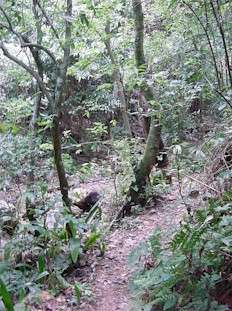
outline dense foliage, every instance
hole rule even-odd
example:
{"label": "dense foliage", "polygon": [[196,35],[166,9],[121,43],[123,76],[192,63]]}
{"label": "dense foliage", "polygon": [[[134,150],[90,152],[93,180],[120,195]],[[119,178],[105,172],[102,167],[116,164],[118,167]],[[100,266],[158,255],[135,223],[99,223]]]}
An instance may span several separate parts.
{"label": "dense foliage", "polygon": [[[0,2],[0,222],[1,243],[0,248],[0,297],[7,311],[14,310],[14,305],[19,303],[26,308],[26,296],[44,289],[53,291],[53,295],[70,286],[75,297],[73,304],[78,304],[85,287],[69,277],[75,269],[82,269],[82,261],[104,254],[104,238],[116,221],[132,213],[134,205],[139,210],[153,202],[154,196],[164,199],[174,178],[188,215],[168,245],[154,233],[144,248],[152,262],[136,275],[132,283],[133,290],[139,297],[139,306],[145,310],[227,310],[231,303],[231,191],[232,142],[231,138],[232,81],[231,32],[232,2],[224,0],[142,0],[63,1],[44,0],[4,1]],[[207,192],[204,197],[205,207],[198,206],[193,215],[183,195],[182,179],[194,173],[204,174]],[[81,188],[85,182],[101,177],[113,188],[113,194],[106,203],[103,198],[83,205],[85,194]]]}
{"label": "dense foliage", "polygon": [[154,233],[150,238],[146,248],[143,248],[146,254],[151,256],[150,263],[150,267],[138,272],[134,278],[132,284],[133,291],[144,306],[144,310],[150,310],[152,306],[157,310],[229,310],[227,304],[231,307],[231,234],[232,230],[231,221],[231,192],[225,194],[220,200],[211,200],[208,206],[195,212],[191,220],[187,219],[182,223],[180,228],[175,234],[169,244],[164,247],[162,246],[159,232]]}

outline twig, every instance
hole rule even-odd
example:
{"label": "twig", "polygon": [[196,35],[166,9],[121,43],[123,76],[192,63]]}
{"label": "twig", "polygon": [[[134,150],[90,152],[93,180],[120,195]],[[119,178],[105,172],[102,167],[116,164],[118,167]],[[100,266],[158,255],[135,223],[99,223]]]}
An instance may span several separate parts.
{"label": "twig", "polygon": [[188,215],[189,213],[190,218],[192,217],[191,212],[191,206],[186,203],[184,196],[182,192],[181,178],[180,173],[180,166],[178,154],[177,155],[176,159],[177,167],[177,171],[178,187],[179,193],[182,200],[186,208]]}
{"label": "twig", "polygon": [[220,194],[220,192],[214,188],[197,179],[191,176],[187,175],[184,176],[195,181],[203,185],[209,189],[210,189],[217,193],[218,194]]}
{"label": "twig", "polygon": [[48,24],[51,28],[56,38],[59,40],[60,38],[50,19],[46,13],[46,12],[42,6],[41,5],[39,1],[37,1],[37,4],[46,20]]}

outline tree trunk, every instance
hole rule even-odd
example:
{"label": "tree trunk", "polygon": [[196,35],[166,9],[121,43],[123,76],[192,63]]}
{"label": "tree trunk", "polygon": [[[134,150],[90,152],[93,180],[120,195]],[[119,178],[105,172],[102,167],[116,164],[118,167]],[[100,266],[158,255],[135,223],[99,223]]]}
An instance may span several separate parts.
{"label": "tree trunk", "polygon": [[[26,70],[31,76],[35,78],[43,96],[45,96],[48,102],[50,111],[53,119],[51,132],[54,151],[54,159],[58,175],[62,197],[64,204],[69,207],[71,202],[68,198],[68,184],[62,159],[62,154],[61,141],[59,129],[59,120],[60,112],[63,96],[62,97],[69,64],[72,39],[71,33],[72,13],[72,0],[66,0],[65,25],[65,37],[62,41],[63,57],[62,62],[58,62],[52,52],[44,46],[32,43],[30,41],[26,35],[17,32],[13,29],[9,18],[2,7],[0,6],[2,12],[8,22],[9,26],[7,28],[11,33],[15,35],[20,39],[22,47],[29,47],[30,50],[35,60],[37,66],[37,70],[24,62],[9,51],[1,40],[0,42],[0,48],[5,56]],[[43,68],[43,63],[39,64],[36,62],[41,60],[38,53],[40,50],[45,52],[53,61],[57,69],[55,86],[55,90],[53,94],[48,90],[41,76],[40,68]],[[40,6],[38,1],[33,1],[33,9],[38,27],[39,20],[36,9],[36,5]],[[49,24],[50,28],[57,34],[56,30]],[[61,41],[59,36],[56,36]],[[40,36],[43,35],[41,31]]]}
{"label": "tree trunk", "polygon": [[127,108],[127,104],[125,96],[124,91],[123,85],[121,81],[121,75],[119,70],[118,68],[114,71],[113,75],[113,79],[116,86],[116,90],[117,94],[115,95],[119,98],[120,104],[120,109],[122,117],[125,130],[128,135],[128,136],[132,137],[132,135],[130,123],[128,116]]}
{"label": "tree trunk", "polygon": [[42,95],[39,88],[36,88],[39,93],[36,96],[33,112],[32,117],[30,123],[30,127],[33,132],[37,131],[36,130],[36,126],[37,127],[36,123],[38,119],[40,112],[41,105]]}
{"label": "tree trunk", "polygon": [[[56,167],[59,180],[60,188],[62,199],[65,205],[69,208],[71,207],[71,201],[69,198],[69,187],[67,178],[63,162],[62,155],[62,149],[60,133],[59,124],[60,112],[63,99],[63,93],[65,85],[67,73],[68,65],[69,67],[71,44],[71,21],[67,18],[65,21],[66,24],[65,29],[65,37],[63,62],[57,70],[57,75],[55,88],[54,95],[54,101],[51,106],[52,116],[53,114],[52,126],[51,130],[53,146],[54,154],[54,160]],[[72,0],[66,0],[67,6],[66,16],[71,18],[72,14]]]}
{"label": "tree trunk", "polygon": [[137,167],[134,171],[135,175],[135,180],[132,184],[130,188],[129,195],[131,199],[131,202],[135,203],[139,203],[144,202],[144,194],[147,183],[148,184],[151,171],[157,161],[157,156],[159,152],[159,148],[161,139],[161,126],[154,117],[151,120],[150,128],[148,136],[146,143],[145,151],[142,159]]}
{"label": "tree trunk", "polygon": [[[128,194],[130,202],[125,207],[124,211],[121,213],[123,217],[125,213],[129,215],[131,208],[131,204],[144,203],[144,196],[145,188],[149,180],[149,176],[153,167],[157,162],[157,157],[159,153],[159,148],[161,140],[161,126],[157,117],[151,115],[151,120],[145,149],[144,154],[142,159],[138,165],[134,170],[135,180],[131,185]],[[132,0],[133,5],[133,9],[135,24],[135,54],[136,64],[140,75],[144,75],[144,73],[147,67],[147,64],[145,60],[144,49],[143,42],[144,44],[144,29],[143,16],[142,5],[141,0]],[[144,76],[144,82],[141,88],[141,93],[144,93],[144,97],[148,102],[154,98],[154,91],[152,87],[148,84]]]}
{"label": "tree trunk", "polygon": [[114,92],[115,97],[119,99],[120,103],[120,111],[122,116],[123,122],[124,127],[129,137],[133,136],[132,135],[130,123],[128,116],[127,105],[124,89],[121,75],[119,65],[111,47],[110,32],[110,26],[109,22],[108,22],[105,28],[106,34],[107,34],[107,38],[105,41],[105,45],[113,67],[113,72],[112,76],[116,91]]}
{"label": "tree trunk", "polygon": [[69,198],[69,187],[62,158],[62,150],[60,134],[59,127],[59,118],[55,116],[53,118],[53,122],[51,130],[53,146],[54,154],[54,160],[56,167],[59,181],[62,198],[63,201],[67,207],[70,207],[71,203],[70,199]]}

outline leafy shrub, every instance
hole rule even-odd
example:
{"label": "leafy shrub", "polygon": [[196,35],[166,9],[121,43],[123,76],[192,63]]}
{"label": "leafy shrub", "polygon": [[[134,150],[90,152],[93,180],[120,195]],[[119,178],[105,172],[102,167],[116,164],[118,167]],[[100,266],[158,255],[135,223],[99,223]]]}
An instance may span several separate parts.
{"label": "leafy shrub", "polygon": [[181,227],[176,233],[169,244],[168,248],[162,247],[159,234],[154,234],[149,240],[147,244],[148,252],[152,259],[152,262],[147,269],[140,269],[135,275],[131,283],[131,287],[136,297],[140,297],[137,301],[139,305],[150,311],[153,307],[157,310],[200,310],[204,311],[209,310],[229,310],[226,304],[231,304],[231,292],[232,285],[230,276],[232,271],[231,267],[232,241],[232,214],[231,193],[226,193],[221,200],[210,200],[207,208],[197,210],[192,219],[182,223]]}
{"label": "leafy shrub", "polygon": [[41,142],[41,138],[33,138],[33,140],[28,136],[16,135],[12,135],[12,133],[8,133],[0,136],[0,167],[1,171],[0,182],[0,188],[4,188],[10,181],[14,180],[23,179],[25,181],[29,179],[29,174],[32,173],[37,180],[45,179],[52,166],[50,162],[44,160],[44,158],[50,156],[51,152],[50,150],[43,150],[40,148]]}
{"label": "leafy shrub", "polygon": [[63,210],[63,214],[54,215],[55,219],[55,223],[52,227],[48,227],[45,212],[37,218],[36,222],[26,222],[19,224],[11,240],[6,241],[3,250],[3,260],[0,266],[0,270],[1,278],[5,285],[7,290],[14,300],[18,301],[22,290],[26,293],[45,288],[51,290],[56,294],[61,290],[73,286],[66,281],[65,276],[67,275],[79,266],[80,268],[80,262],[87,252],[97,246],[102,247],[99,243],[101,239],[101,232],[96,228],[96,224],[88,223],[84,217],[78,219]]}

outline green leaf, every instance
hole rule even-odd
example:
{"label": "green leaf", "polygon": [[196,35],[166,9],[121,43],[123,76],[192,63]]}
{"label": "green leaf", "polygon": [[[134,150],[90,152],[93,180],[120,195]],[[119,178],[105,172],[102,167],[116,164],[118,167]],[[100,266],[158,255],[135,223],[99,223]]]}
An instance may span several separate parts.
{"label": "green leaf", "polygon": [[222,239],[222,242],[227,246],[231,246],[232,244],[232,236],[228,236],[228,237]]}
{"label": "green leaf", "polygon": [[49,272],[47,271],[43,271],[43,272],[39,274],[39,276],[35,279],[38,281],[39,281],[49,275]]}
{"label": "green leaf", "polygon": [[71,238],[69,242],[69,245],[71,258],[74,264],[75,263],[76,263],[78,258],[81,253],[81,249],[80,240],[76,238]]}
{"label": "green leaf", "polygon": [[9,129],[9,125],[4,122],[0,122],[0,133],[4,133],[3,134],[7,133],[7,132]]}
{"label": "green leaf", "polygon": [[38,259],[38,269],[39,273],[41,273],[45,271],[46,264],[45,257],[43,256],[39,256]]}
{"label": "green leaf", "polygon": [[89,22],[88,18],[87,18],[85,13],[81,13],[80,16],[81,23],[87,26],[88,28],[89,26]]}
{"label": "green leaf", "polygon": [[178,0],[171,0],[170,5],[169,3],[169,8],[171,8],[173,6],[177,4]]}
{"label": "green leaf", "polygon": [[53,145],[48,143],[45,143],[40,145],[40,149],[44,151],[52,151],[53,149]]}
{"label": "green leaf", "polygon": [[170,295],[167,299],[164,305],[163,310],[169,310],[174,308],[176,304],[177,300],[177,297],[173,295]]}
{"label": "green leaf", "polygon": [[10,295],[3,281],[0,278],[0,297],[1,297],[5,307],[7,311],[14,311],[14,306]]}
{"label": "green leaf", "polygon": [[96,241],[101,237],[101,233],[99,232],[92,232],[87,238],[85,241],[84,246],[85,244],[85,250],[88,250],[95,245]]}
{"label": "green leaf", "polygon": [[1,274],[6,271],[9,267],[9,264],[7,262],[3,261],[4,262],[0,262],[0,274]]}
{"label": "green leaf", "polygon": [[13,135],[17,135],[19,133],[20,129],[19,127],[14,124],[13,126],[12,124],[11,131]]}
{"label": "green leaf", "polygon": [[66,232],[68,227],[68,230],[72,231],[67,233],[70,233],[73,238],[76,234],[76,225],[75,224],[71,219],[68,223],[67,221],[66,228]]}
{"label": "green leaf", "polygon": [[74,286],[74,290],[75,294],[78,304],[80,303],[81,295],[81,284],[76,282]]}
{"label": "green leaf", "polygon": [[218,212],[222,212],[231,211],[232,209],[232,208],[231,204],[225,204],[227,205],[217,207],[215,210]]}
{"label": "green leaf", "polygon": [[19,301],[22,302],[26,296],[26,292],[24,288],[20,288],[19,291]]}

